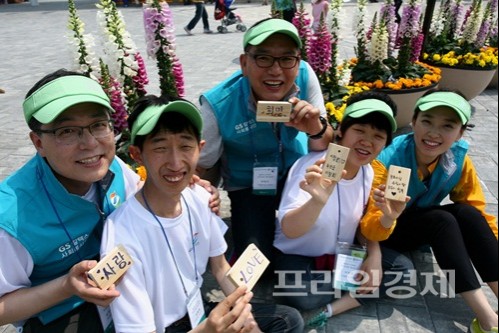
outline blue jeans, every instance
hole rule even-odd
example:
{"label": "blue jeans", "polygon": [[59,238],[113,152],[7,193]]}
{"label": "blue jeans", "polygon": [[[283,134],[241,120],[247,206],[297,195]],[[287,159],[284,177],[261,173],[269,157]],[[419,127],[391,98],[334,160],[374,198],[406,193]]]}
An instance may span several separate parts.
{"label": "blue jeans", "polygon": [[[330,271],[325,271],[317,272],[315,268],[315,258],[296,255],[288,255],[281,252],[277,255],[275,267],[277,271],[291,271],[300,272],[301,281],[297,279],[297,275],[289,273],[284,275],[284,281],[278,280],[278,284],[274,290],[276,300],[280,303],[294,307],[300,310],[310,310],[330,304],[344,293],[333,288]],[[402,254],[387,248],[381,248],[382,256],[382,268],[384,272],[382,280],[379,288],[373,295],[355,295],[358,302],[363,305],[386,295],[388,288],[394,287],[405,282],[406,278],[414,268],[412,261]],[[285,285],[281,285],[282,281]]]}
{"label": "blue jeans", "polygon": [[[263,332],[270,333],[302,333],[304,328],[304,323],[301,314],[295,309],[281,305],[255,303],[257,304],[252,304],[252,313],[259,327]],[[184,333],[192,330],[188,320],[175,326],[173,325],[165,329],[165,333]],[[210,303],[206,305],[206,309],[207,315],[218,304],[214,303]]]}
{"label": "blue jeans", "polygon": [[200,19],[202,18],[203,22],[203,25],[204,29],[209,30],[209,26],[208,15],[203,2],[198,2],[200,3],[195,3],[196,8],[195,15],[192,20],[191,20],[187,26],[187,29],[190,30],[194,29],[194,28]]}

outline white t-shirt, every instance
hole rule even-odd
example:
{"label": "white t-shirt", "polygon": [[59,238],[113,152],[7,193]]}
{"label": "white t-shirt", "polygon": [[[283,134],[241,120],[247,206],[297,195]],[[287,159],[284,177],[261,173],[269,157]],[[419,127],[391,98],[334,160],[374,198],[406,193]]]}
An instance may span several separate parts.
{"label": "white t-shirt", "polygon": [[[101,250],[102,257],[118,244],[122,244],[130,255],[134,262],[117,287],[121,295],[110,304],[116,332],[164,332],[165,328],[186,315],[187,311],[186,303],[187,298],[184,292],[183,283],[189,294],[203,283],[202,275],[206,270],[209,258],[224,254],[227,248],[223,234],[226,230],[225,224],[219,217],[212,213],[208,205],[210,194],[197,185],[194,189],[186,188],[182,193],[182,214],[176,218],[158,218],[170,244],[173,257],[162,230],[157,221],[149,211],[139,203],[135,197],[131,198],[109,216],[105,225]],[[194,252],[197,258],[194,265]],[[191,245],[195,243],[195,252]],[[192,222],[192,233],[190,228]]]}
{"label": "white t-shirt", "polygon": [[[288,238],[282,233],[281,222],[288,212],[301,206],[311,198],[310,194],[300,188],[299,183],[303,180],[306,173],[306,169],[320,159],[325,157],[325,152],[313,152],[300,158],[290,170],[281,200],[276,227],[274,246],[284,253],[313,257],[317,257],[326,254],[335,254],[337,240],[352,243],[360,220],[369,197],[374,173],[370,165],[363,166],[352,180],[342,179],[336,186],[314,225],[309,232],[298,238],[292,239]],[[341,204],[340,209],[338,204],[339,200]]]}

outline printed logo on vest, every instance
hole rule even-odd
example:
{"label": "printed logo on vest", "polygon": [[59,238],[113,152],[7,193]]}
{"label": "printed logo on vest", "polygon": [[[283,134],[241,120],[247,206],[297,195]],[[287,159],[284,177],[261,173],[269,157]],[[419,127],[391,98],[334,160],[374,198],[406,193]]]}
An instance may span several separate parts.
{"label": "printed logo on vest", "polygon": [[117,207],[119,206],[121,201],[120,197],[116,192],[112,192],[109,196],[110,203],[115,207]]}

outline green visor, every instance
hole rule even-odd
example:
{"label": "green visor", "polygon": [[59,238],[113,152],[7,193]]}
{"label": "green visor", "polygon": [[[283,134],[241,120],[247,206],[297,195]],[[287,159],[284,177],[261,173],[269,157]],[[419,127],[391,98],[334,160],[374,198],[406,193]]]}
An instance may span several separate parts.
{"label": "green visor", "polygon": [[200,138],[202,134],[203,122],[200,111],[198,109],[195,105],[187,101],[177,100],[164,105],[155,105],[147,107],[137,118],[132,125],[131,132],[131,144],[134,144],[137,135],[146,135],[152,132],[162,114],[168,112],[175,112],[181,114],[187,118],[198,132]]}
{"label": "green visor", "polygon": [[420,109],[423,112],[427,111],[434,108],[442,106],[448,107],[452,109],[457,113],[461,120],[463,125],[467,124],[471,117],[471,107],[468,101],[464,98],[458,94],[454,92],[449,92],[439,91],[431,93],[426,96],[420,98],[416,103],[415,107]]}
{"label": "green visor", "polygon": [[269,37],[274,34],[279,33],[284,34],[292,38],[299,48],[303,46],[297,30],[295,26],[291,23],[285,20],[281,19],[269,19],[249,29],[245,34],[243,40],[243,49],[249,44],[254,46],[259,45],[265,41]]}
{"label": "green visor", "polygon": [[75,75],[71,75],[58,78],[45,84],[28,97],[23,101],[23,109],[26,122],[29,122],[33,117],[41,123],[46,124],[50,123],[56,119],[60,114],[70,107],[82,103],[95,103],[101,105],[107,109],[112,110],[109,99],[99,83],[92,79],[85,76]]}
{"label": "green visor", "polygon": [[396,121],[393,115],[393,112],[390,106],[386,103],[378,99],[366,99],[359,101],[352,104],[347,107],[343,115],[343,118],[347,117],[358,118],[365,116],[370,113],[374,112],[378,112],[384,115],[388,119],[390,123],[392,128],[392,132],[395,132],[397,130],[397,126]]}

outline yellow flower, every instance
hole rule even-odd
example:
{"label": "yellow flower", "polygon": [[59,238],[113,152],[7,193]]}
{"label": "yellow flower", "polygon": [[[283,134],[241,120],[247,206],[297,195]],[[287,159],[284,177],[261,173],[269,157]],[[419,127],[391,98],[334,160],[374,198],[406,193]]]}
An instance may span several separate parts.
{"label": "yellow flower", "polygon": [[136,172],[140,177],[142,181],[143,179],[143,181],[147,178],[147,174],[146,170],[144,166],[140,166],[138,167],[137,167],[135,171],[136,171]]}

